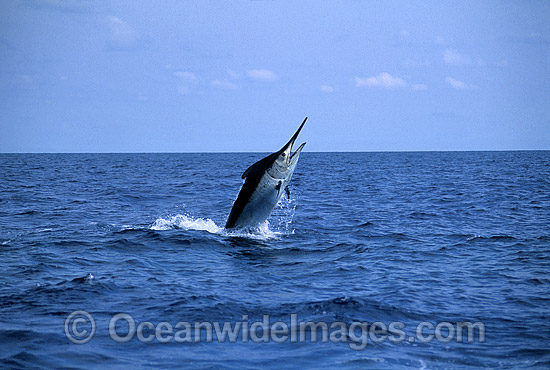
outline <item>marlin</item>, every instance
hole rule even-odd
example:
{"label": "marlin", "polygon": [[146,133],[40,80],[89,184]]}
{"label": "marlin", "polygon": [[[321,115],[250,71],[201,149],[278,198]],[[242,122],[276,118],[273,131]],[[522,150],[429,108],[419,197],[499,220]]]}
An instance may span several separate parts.
{"label": "marlin", "polygon": [[235,228],[255,228],[265,222],[285,191],[289,197],[288,185],[298,162],[300,153],[306,143],[302,143],[294,153],[291,153],[292,147],[307,119],[306,117],[296,132],[288,142],[278,151],[273,153],[253,164],[242,174],[242,179],[246,179],[231,210],[225,226],[226,229]]}

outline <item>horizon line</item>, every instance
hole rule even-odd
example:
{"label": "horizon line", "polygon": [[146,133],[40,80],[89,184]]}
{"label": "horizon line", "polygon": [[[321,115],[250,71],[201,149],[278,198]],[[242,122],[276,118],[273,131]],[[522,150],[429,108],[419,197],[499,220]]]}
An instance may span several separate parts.
{"label": "horizon line", "polygon": [[[268,151],[195,151],[183,151],[179,152],[171,151],[156,151],[130,152],[111,152],[107,151],[103,152],[52,152],[40,152],[0,152],[0,155],[5,154],[243,154],[266,153],[272,153]],[[302,153],[426,153],[431,152],[435,153],[456,152],[523,152],[550,151],[550,149],[474,149],[470,150],[379,150],[369,151],[360,150],[336,151],[332,150],[324,151],[305,151]]]}

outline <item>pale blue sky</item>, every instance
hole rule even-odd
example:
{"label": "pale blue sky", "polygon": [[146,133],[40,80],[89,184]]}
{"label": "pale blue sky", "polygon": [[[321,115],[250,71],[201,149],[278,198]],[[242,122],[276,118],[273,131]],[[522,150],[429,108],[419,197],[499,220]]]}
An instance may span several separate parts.
{"label": "pale blue sky", "polygon": [[306,115],[310,118],[299,140],[308,142],[305,151],[477,150],[550,149],[550,1],[123,1],[1,0],[0,11],[0,152],[130,152],[275,151],[285,143]]}

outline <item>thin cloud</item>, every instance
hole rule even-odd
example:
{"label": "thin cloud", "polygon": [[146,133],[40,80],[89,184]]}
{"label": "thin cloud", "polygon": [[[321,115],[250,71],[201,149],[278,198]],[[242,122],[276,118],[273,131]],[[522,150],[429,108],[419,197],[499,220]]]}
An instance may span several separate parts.
{"label": "thin cloud", "polygon": [[186,94],[190,93],[190,89],[186,86],[179,86],[177,89],[178,94],[182,95],[186,95]]}
{"label": "thin cloud", "polygon": [[417,91],[424,91],[428,90],[428,86],[424,84],[413,84],[411,87],[412,90]]}
{"label": "thin cloud", "polygon": [[34,81],[33,80],[29,75],[23,74],[18,74],[16,77],[18,81],[19,82],[23,84],[30,84]]}
{"label": "thin cloud", "polygon": [[509,64],[508,60],[502,59],[498,61],[494,64],[498,67],[507,67]]}
{"label": "thin cloud", "polygon": [[18,87],[21,88],[25,89],[32,88],[35,86],[35,82],[32,77],[26,74],[17,74],[15,77],[15,81]]}
{"label": "thin cloud", "polygon": [[411,37],[411,35],[409,31],[405,30],[401,30],[399,33],[399,37],[404,40],[409,40]]}
{"label": "thin cloud", "polygon": [[277,75],[272,71],[265,69],[256,69],[254,70],[250,70],[246,73],[251,79],[259,81],[270,82],[274,81],[277,79]]}
{"label": "thin cloud", "polygon": [[467,55],[462,54],[457,51],[457,50],[452,49],[448,49],[444,51],[443,57],[444,63],[448,65],[452,65],[456,66],[467,65],[471,63],[471,58]]}
{"label": "thin cloud", "polygon": [[320,87],[320,91],[324,93],[330,93],[334,92],[334,88],[332,86],[326,85],[321,85]]}
{"label": "thin cloud", "polygon": [[108,41],[108,49],[116,50],[120,50],[129,49],[135,46],[137,42],[137,34],[131,26],[125,21],[117,17],[113,16],[107,16],[107,22],[110,33],[110,37]]}
{"label": "thin cloud", "polygon": [[220,89],[233,90],[237,89],[238,87],[239,86],[230,81],[226,79],[218,79],[216,80],[212,80],[210,84],[212,87]]}
{"label": "thin cloud", "polygon": [[197,81],[197,78],[195,74],[191,72],[183,71],[177,71],[173,73],[175,74],[174,75],[179,78],[186,81],[193,82]]}
{"label": "thin cloud", "polygon": [[452,88],[462,90],[460,89],[464,89],[467,87],[465,83],[459,80],[455,79],[451,77],[447,77],[446,80],[451,86]]}
{"label": "thin cloud", "polygon": [[227,75],[228,75],[230,79],[238,79],[240,78],[240,74],[236,72],[231,69],[227,69]]}
{"label": "thin cloud", "polygon": [[355,77],[355,83],[356,87],[374,87],[388,89],[392,89],[405,87],[406,83],[404,79],[397,77],[391,76],[388,72],[383,72],[375,76],[365,78]]}

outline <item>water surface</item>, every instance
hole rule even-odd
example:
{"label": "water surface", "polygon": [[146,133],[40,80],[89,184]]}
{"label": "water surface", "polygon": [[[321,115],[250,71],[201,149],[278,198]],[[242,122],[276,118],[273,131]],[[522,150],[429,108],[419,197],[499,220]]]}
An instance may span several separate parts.
{"label": "water surface", "polygon": [[[550,151],[534,152],[307,153],[303,153],[290,185],[291,199],[283,198],[266,226],[256,233],[224,231],[223,226],[241,185],[241,173],[264,154],[0,154],[0,363],[2,367],[33,368],[128,368],[173,367],[238,369],[247,368],[480,368],[550,368]],[[408,339],[399,343],[370,341],[364,350],[350,350],[351,337],[344,343],[323,342],[275,343],[231,342],[165,343],[141,343],[136,337],[127,343],[116,343],[109,335],[108,326],[113,314],[128,313],[138,322],[225,321],[260,321],[266,313],[272,322],[281,321],[290,324],[290,314],[297,314],[300,321],[331,322],[403,322]],[[483,322],[486,330],[485,342],[409,342],[419,322],[464,322]],[[74,310],[87,310],[96,320],[96,334],[87,344],[73,344],[64,333],[65,318]]]}

